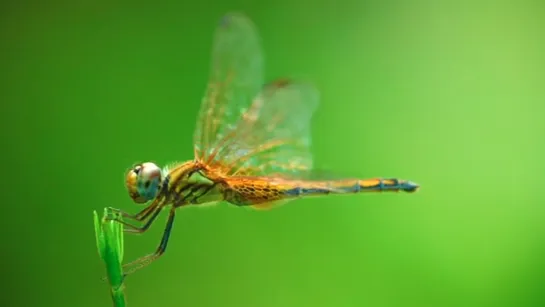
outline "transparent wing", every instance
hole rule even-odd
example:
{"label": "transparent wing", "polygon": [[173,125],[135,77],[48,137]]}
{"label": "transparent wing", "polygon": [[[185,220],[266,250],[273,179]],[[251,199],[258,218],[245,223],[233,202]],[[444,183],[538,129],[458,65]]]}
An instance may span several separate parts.
{"label": "transparent wing", "polygon": [[228,134],[233,130],[233,126],[236,122],[252,103],[252,99],[257,96],[263,85],[263,57],[258,34],[254,25],[246,16],[238,13],[229,13],[222,18],[216,30],[213,44],[211,68],[208,86],[200,110],[194,136],[195,159],[202,161],[206,161],[217,146],[220,139]]}
{"label": "transparent wing", "polygon": [[226,134],[221,137],[212,149],[205,163],[227,175],[239,175],[293,177],[307,172],[312,169],[311,138],[311,118],[319,103],[319,93],[312,84],[287,80],[278,80],[266,85],[253,101],[250,107],[244,111],[236,124],[227,129]]}

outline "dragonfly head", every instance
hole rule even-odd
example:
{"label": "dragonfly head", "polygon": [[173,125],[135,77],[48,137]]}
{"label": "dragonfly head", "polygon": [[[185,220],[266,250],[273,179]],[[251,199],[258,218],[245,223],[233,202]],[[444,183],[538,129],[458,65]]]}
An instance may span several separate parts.
{"label": "dragonfly head", "polygon": [[160,168],[156,164],[149,162],[138,164],[129,170],[126,176],[126,186],[130,196],[135,203],[145,203],[155,198],[159,192],[162,179],[162,173]]}

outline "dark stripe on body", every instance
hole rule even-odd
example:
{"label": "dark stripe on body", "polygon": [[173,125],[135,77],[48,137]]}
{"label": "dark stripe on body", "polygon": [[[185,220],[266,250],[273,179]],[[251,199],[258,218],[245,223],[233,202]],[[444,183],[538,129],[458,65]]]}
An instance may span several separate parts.
{"label": "dark stripe on body", "polygon": [[285,191],[284,193],[289,196],[299,196],[309,194],[328,194],[331,192],[330,189],[318,188],[309,188],[295,187],[297,188],[290,189]]}
{"label": "dark stripe on body", "polygon": [[[218,183],[215,183],[211,185],[203,185],[199,186],[199,190],[201,187],[206,187],[200,195],[197,195],[191,200],[189,202],[194,204],[197,203],[198,199],[203,196],[207,194],[208,194],[208,192],[212,190],[217,184]],[[198,190],[194,191],[196,192],[190,193],[191,194],[196,193]]]}
{"label": "dark stripe on body", "polygon": [[[188,190],[193,188],[195,185],[195,183],[188,183],[188,184],[181,188],[180,191],[176,192],[176,188],[174,185],[171,189],[171,193],[175,196],[174,197],[173,203],[177,206],[187,198],[187,194],[186,196],[183,196],[183,193]],[[189,192],[188,195],[189,195],[193,192]]]}
{"label": "dark stripe on body", "polygon": [[166,193],[168,192],[168,188],[170,180],[170,174],[167,174],[165,177],[165,178],[161,187],[161,193]]}

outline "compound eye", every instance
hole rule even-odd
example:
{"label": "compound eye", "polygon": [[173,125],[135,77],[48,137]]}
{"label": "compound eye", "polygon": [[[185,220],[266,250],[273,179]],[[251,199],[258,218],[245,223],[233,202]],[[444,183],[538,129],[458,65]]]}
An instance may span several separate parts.
{"label": "compound eye", "polygon": [[126,179],[126,184],[130,197],[137,203],[145,203],[155,198],[159,191],[161,180],[161,169],[155,163],[147,162],[134,166],[128,173]]}
{"label": "compound eye", "polygon": [[141,169],[142,171],[142,167],[141,165],[137,165],[128,172],[126,178],[126,185],[129,195],[134,202],[139,203],[144,203],[146,202],[146,198],[141,194],[138,188],[138,183],[140,179]]}

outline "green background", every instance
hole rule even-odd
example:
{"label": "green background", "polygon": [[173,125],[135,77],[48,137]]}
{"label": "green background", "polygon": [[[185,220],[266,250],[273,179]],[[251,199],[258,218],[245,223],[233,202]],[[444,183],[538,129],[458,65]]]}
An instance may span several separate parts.
{"label": "green background", "polygon": [[[113,3],[108,1],[36,2],[2,2],[0,11],[3,186],[2,306],[110,306],[107,286],[99,280],[105,271],[96,251],[91,212],[111,205],[134,213],[142,208],[132,203],[124,187],[124,173],[133,163],[151,160],[159,164],[192,159],[192,135],[199,105],[207,82],[212,36],[217,21],[226,11],[241,10],[251,17],[260,30],[266,55],[267,79],[283,76],[299,76],[313,81],[321,91],[321,105],[313,121],[315,165],[342,174],[357,174],[363,178],[379,176],[411,179],[423,185],[418,194],[381,194],[328,197],[295,201],[274,211],[257,212],[224,205],[183,210],[177,217],[168,251],[162,259],[126,280],[129,306],[545,306],[545,198],[543,194],[545,167],[545,6],[540,1],[482,2],[388,1],[206,1],[191,1]],[[159,241],[166,215],[144,236],[126,236],[126,262],[154,250]]]}

